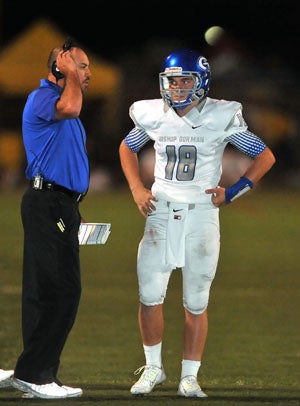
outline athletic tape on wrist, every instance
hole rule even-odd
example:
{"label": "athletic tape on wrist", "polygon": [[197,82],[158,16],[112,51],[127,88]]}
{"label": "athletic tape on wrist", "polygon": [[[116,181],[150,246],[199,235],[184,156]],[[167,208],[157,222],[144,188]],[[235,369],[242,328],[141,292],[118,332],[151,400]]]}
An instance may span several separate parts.
{"label": "athletic tape on wrist", "polygon": [[253,188],[253,182],[249,179],[248,178],[244,176],[240,178],[238,182],[233,185],[225,190],[226,203],[228,204],[241,196]]}

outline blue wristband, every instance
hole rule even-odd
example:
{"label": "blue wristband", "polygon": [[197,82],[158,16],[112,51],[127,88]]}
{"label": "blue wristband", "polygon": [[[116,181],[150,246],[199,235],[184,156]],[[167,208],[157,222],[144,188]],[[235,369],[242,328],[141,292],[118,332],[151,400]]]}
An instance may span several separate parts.
{"label": "blue wristband", "polygon": [[233,185],[225,190],[225,195],[227,204],[238,198],[242,195],[248,191],[253,188],[253,182],[249,179],[248,178],[244,176],[240,178],[238,182]]}

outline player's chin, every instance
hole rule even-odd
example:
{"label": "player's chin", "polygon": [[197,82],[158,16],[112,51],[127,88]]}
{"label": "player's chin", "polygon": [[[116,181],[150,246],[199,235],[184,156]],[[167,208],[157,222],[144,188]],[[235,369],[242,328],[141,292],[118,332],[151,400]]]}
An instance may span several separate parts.
{"label": "player's chin", "polygon": [[177,103],[183,103],[188,99],[185,97],[173,97],[173,101]]}

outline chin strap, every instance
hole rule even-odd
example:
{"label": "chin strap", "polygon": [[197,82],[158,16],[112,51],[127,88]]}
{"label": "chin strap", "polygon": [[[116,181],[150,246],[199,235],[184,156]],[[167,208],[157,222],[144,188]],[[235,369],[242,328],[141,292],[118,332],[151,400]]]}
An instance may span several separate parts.
{"label": "chin strap", "polygon": [[251,180],[244,176],[240,178],[238,182],[237,182],[233,185],[225,190],[226,202],[227,204],[230,203],[238,198],[253,188],[254,184]]}

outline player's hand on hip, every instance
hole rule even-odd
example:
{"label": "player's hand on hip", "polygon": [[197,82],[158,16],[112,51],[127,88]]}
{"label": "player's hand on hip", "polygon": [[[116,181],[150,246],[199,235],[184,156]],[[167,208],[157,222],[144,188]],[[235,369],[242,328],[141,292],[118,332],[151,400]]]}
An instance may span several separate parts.
{"label": "player's hand on hip", "polygon": [[132,191],[133,196],[135,203],[136,203],[139,210],[143,217],[146,218],[148,214],[153,212],[156,208],[154,204],[157,200],[152,194],[150,190],[143,187],[140,187],[133,190]]}
{"label": "player's hand on hip", "polygon": [[213,204],[215,207],[219,207],[226,203],[225,188],[218,186],[219,187],[208,189],[206,189],[205,192],[207,194],[211,194],[211,200]]}

